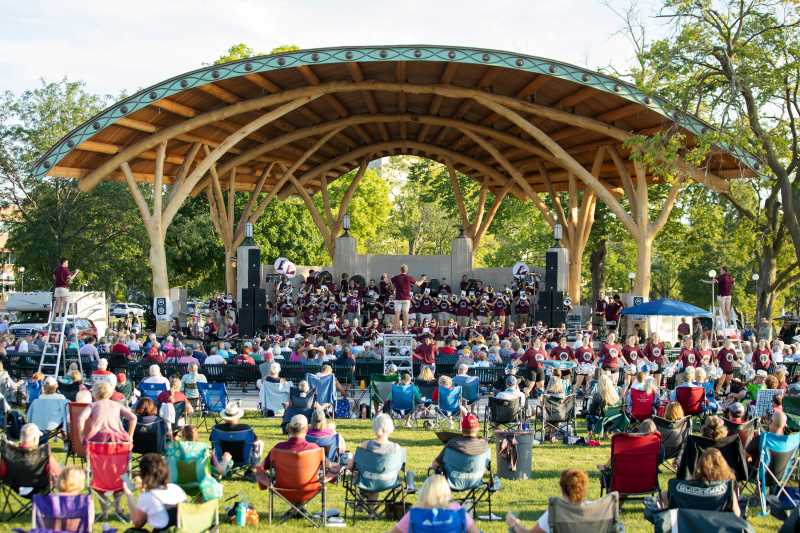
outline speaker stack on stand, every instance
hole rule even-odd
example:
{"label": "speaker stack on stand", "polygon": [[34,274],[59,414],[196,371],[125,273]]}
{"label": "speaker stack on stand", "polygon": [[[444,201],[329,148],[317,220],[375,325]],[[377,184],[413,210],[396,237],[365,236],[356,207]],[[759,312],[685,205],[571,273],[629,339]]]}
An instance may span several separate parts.
{"label": "speaker stack on stand", "polygon": [[268,325],[266,307],[266,290],[260,287],[260,277],[261,261],[259,248],[248,249],[247,266],[247,287],[242,290],[241,300],[239,304],[239,334],[241,338],[253,338],[257,332],[265,330]]}
{"label": "speaker stack on stand", "polygon": [[539,293],[538,305],[535,315],[535,321],[541,320],[544,325],[551,327],[557,327],[566,321],[566,307],[564,303],[564,294],[563,290],[559,290],[559,252],[552,249],[546,252],[545,263],[545,271],[544,288]]}

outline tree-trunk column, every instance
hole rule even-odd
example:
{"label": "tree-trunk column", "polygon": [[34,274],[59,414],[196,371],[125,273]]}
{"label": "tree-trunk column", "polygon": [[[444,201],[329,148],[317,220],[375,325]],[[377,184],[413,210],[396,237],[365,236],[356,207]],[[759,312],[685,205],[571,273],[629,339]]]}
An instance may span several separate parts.
{"label": "tree-trunk column", "polygon": [[637,274],[634,285],[634,293],[646,297],[650,295],[651,277],[652,253],[653,236],[639,236],[636,238],[637,246]]}

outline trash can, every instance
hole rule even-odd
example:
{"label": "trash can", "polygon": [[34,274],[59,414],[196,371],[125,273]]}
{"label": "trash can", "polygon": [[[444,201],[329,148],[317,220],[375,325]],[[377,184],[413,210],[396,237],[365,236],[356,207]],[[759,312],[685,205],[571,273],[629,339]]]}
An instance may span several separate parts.
{"label": "trash can", "polygon": [[500,478],[513,480],[522,479],[530,479],[532,475],[532,451],[534,439],[533,431],[495,431],[497,466],[497,474]]}

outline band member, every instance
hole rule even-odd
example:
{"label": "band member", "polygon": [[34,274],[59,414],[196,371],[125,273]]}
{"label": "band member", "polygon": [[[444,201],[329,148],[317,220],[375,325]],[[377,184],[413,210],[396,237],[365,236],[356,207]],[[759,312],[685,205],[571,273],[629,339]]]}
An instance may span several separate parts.
{"label": "band member", "polygon": [[596,358],[593,350],[591,346],[591,336],[584,334],[581,340],[581,345],[575,352],[575,357],[578,363],[576,375],[576,389],[583,392],[585,396],[588,392],[588,385],[589,381],[585,377],[593,375],[596,368]]}
{"label": "band member", "polygon": [[645,345],[644,352],[645,357],[648,359],[650,366],[650,370],[654,378],[656,386],[661,387],[662,371],[663,367],[668,363],[665,352],[664,345],[660,340],[659,334],[655,331],[651,336],[649,342]]}
{"label": "band member", "polygon": [[612,332],[608,334],[606,341],[601,347],[600,356],[601,367],[610,373],[612,383],[616,386],[619,381],[619,371],[621,348],[616,342],[616,334]]}

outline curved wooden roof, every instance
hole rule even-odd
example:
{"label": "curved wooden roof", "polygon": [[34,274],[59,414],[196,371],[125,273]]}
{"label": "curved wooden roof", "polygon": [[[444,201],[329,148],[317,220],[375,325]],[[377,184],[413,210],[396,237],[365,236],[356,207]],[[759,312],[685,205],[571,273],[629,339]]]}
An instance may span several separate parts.
{"label": "curved wooden roof", "polygon": [[[488,109],[476,98],[488,96],[515,110],[548,135],[585,167],[591,168],[597,147],[614,145],[625,160],[620,132],[650,134],[676,126],[686,133],[689,144],[709,126],[691,115],[676,112],[661,98],[645,95],[633,86],[603,74],[552,60],[496,50],[417,45],[318,49],[264,56],[206,67],[161,82],[116,103],[65,136],[36,163],[33,174],[80,179],[79,187],[86,191],[104,179],[122,179],[119,165],[128,160],[137,181],[153,181],[157,155],[155,138],[168,139],[163,181],[169,183],[179,172],[185,158],[195,149],[195,164],[205,156],[201,144],[213,150],[223,145],[227,150],[214,167],[223,180],[235,166],[238,190],[252,190],[262,175],[268,174],[261,190],[269,191],[277,185],[289,193],[291,187],[269,168],[298,166],[295,175],[310,193],[366,160],[393,154],[414,154],[452,163],[460,171],[496,189],[512,181],[507,168],[490,154],[494,146],[522,175],[532,191],[546,191],[545,174],[556,191],[567,189],[567,173],[549,151],[517,126]],[[757,164],[751,156],[735,147],[720,147],[710,155],[702,172],[713,188],[726,188],[725,179],[753,174]],[[599,177],[607,188],[621,188],[620,175],[612,160],[601,162]],[[228,136],[255,120],[241,140],[225,142]],[[270,114],[283,116],[272,122],[256,120]],[[475,135],[491,142],[491,148],[475,141]],[[511,192],[524,197],[517,182]],[[206,178],[194,186],[195,193],[204,186]]]}

